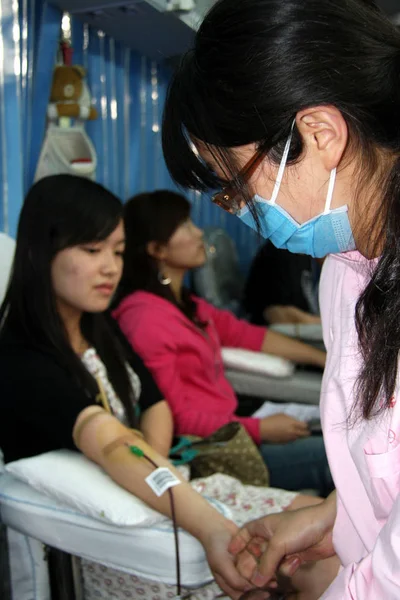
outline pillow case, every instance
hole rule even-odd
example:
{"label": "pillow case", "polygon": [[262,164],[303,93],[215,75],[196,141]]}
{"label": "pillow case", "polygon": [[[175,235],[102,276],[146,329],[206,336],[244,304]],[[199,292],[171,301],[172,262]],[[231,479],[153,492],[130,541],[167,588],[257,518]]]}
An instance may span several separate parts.
{"label": "pillow case", "polygon": [[265,354],[261,352],[257,352],[234,348],[222,348],[222,355],[224,366],[231,369],[273,377],[282,378],[291,376],[295,369],[294,364],[287,360],[274,356]]}
{"label": "pillow case", "polygon": [[151,525],[167,518],[149,507],[143,502],[117,484],[97,465],[78,452],[67,450],[57,450],[5,464],[5,470],[17,478],[28,484],[36,490],[73,508],[84,514],[118,526]]}

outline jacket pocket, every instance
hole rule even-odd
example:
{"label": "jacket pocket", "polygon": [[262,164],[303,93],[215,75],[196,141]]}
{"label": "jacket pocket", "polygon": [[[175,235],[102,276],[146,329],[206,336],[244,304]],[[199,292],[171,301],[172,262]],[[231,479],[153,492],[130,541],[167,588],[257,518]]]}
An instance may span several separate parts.
{"label": "jacket pocket", "polygon": [[370,476],[371,490],[369,495],[374,509],[375,516],[379,519],[386,519],[390,513],[400,490],[400,445],[389,451],[381,454],[372,454],[371,449],[372,445],[370,440],[364,447],[364,454],[368,471]]}

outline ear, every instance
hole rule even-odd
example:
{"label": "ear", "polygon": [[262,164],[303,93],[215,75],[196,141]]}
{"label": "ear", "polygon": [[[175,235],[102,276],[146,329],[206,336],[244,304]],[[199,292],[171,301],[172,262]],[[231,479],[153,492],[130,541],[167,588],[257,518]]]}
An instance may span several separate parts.
{"label": "ear", "polygon": [[160,243],[155,241],[152,241],[147,244],[146,249],[148,255],[157,260],[160,261],[164,260],[166,255],[166,250],[165,245],[161,244]]}
{"label": "ear", "polygon": [[331,171],[338,166],[342,159],[348,143],[349,134],[347,124],[341,112],[335,106],[321,106],[319,107],[311,107],[299,112],[296,117],[296,124],[308,151],[312,151],[318,155],[327,171]]}

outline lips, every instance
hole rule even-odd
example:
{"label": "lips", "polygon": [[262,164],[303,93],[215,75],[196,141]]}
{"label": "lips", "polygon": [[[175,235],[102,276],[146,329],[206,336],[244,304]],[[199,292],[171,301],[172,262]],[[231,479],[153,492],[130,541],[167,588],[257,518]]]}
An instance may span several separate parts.
{"label": "lips", "polygon": [[102,285],[95,286],[95,289],[101,293],[110,295],[114,292],[115,286],[111,284],[100,284]]}

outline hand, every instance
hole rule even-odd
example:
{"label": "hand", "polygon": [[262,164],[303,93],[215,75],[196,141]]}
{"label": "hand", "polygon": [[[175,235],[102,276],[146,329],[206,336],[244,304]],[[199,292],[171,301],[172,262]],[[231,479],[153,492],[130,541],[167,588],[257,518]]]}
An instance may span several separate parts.
{"label": "hand", "polygon": [[235,565],[235,559],[228,549],[233,537],[238,534],[239,530],[237,526],[232,522],[225,519],[221,515],[221,518],[215,521],[211,519],[203,523],[201,534],[197,537],[205,549],[208,563],[217,583],[225,593],[235,600],[240,598],[244,591],[253,587],[239,573]]}
{"label": "hand", "polygon": [[332,531],[336,514],[336,497],[334,493],[329,498],[319,505],[294,511],[289,511],[271,515],[251,522],[244,526],[233,540],[229,547],[230,552],[237,556],[237,567],[241,575],[246,579],[251,581],[257,586],[261,587],[266,585],[275,578],[278,568],[288,577],[292,577],[303,562],[310,561],[315,561],[331,557],[335,554],[332,542]]}
{"label": "hand", "polygon": [[[323,560],[303,564],[290,579],[290,584],[292,588],[297,591],[297,595],[293,593],[293,599],[300,600],[303,598],[307,600],[315,600],[319,599],[337,576],[340,566],[340,561],[336,555]],[[279,570],[280,577],[285,569],[285,562]],[[279,575],[277,580],[280,581]],[[288,597],[291,598],[290,594]]]}
{"label": "hand", "polygon": [[310,436],[310,432],[307,423],[298,420],[288,415],[280,413],[272,416],[263,418],[260,423],[260,435],[263,442],[278,443],[285,443],[297,440],[296,439]]}

